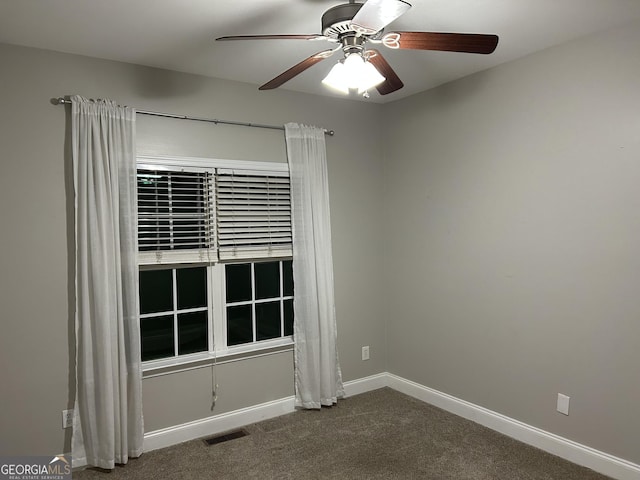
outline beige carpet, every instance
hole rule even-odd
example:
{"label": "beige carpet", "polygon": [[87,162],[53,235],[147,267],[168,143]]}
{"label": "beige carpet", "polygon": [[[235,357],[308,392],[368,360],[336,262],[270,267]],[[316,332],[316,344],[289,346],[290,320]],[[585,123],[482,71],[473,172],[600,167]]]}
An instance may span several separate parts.
{"label": "beige carpet", "polygon": [[79,480],[104,480],[255,479],[376,479],[501,480],[602,480],[609,478],[521,443],[481,426],[387,388],[341,400],[337,406],[316,411],[300,411],[245,427],[249,435],[210,446],[199,440],[148,453],[108,473],[88,469],[74,474],[73,478]]}

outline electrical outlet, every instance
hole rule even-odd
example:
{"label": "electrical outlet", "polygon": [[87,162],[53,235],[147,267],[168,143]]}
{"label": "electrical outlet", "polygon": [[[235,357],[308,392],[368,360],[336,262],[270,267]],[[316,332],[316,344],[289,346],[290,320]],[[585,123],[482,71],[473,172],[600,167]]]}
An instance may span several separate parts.
{"label": "electrical outlet", "polygon": [[558,412],[568,416],[569,414],[569,405],[570,397],[560,393],[558,393],[557,404],[557,410]]}
{"label": "electrical outlet", "polygon": [[67,428],[72,427],[73,423],[74,410],[72,409],[62,410],[62,427],[63,429]]}
{"label": "electrical outlet", "polygon": [[369,346],[363,346],[362,349],[362,361],[369,360],[370,356]]}

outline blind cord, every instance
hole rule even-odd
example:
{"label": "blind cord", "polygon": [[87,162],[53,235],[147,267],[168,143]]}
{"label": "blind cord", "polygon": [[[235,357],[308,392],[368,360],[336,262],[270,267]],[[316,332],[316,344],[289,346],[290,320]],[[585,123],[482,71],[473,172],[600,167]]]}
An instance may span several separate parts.
{"label": "blind cord", "polygon": [[[217,356],[215,330],[212,332],[213,344],[212,348],[213,358],[213,363],[211,366],[211,405],[210,410],[213,411],[217,402],[219,386],[217,380]],[[215,237],[210,224],[208,221],[207,229],[208,233],[209,252],[208,257],[208,281],[211,281],[210,273],[214,263],[211,253],[211,247],[215,241]],[[216,207],[213,203],[212,193],[211,189],[214,184],[213,179],[207,191],[208,198],[207,201],[207,207],[210,211],[208,217],[211,215],[211,209],[215,209]]]}
{"label": "blind cord", "polygon": [[212,397],[212,401],[211,405],[210,410],[213,411],[217,402],[218,390],[219,387],[217,381],[217,361],[215,349],[215,343],[214,345],[213,353],[214,355],[214,362],[211,367],[212,380],[212,391],[211,393]]}

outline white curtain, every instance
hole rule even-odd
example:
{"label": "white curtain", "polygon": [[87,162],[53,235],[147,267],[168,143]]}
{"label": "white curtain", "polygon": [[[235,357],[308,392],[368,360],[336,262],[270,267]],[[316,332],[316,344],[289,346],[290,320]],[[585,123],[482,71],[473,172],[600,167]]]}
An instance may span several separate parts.
{"label": "white curtain", "polygon": [[337,351],[337,334],[335,310],[328,185],[324,129],[290,123],[285,126],[287,153],[290,170],[293,238],[295,392],[296,406],[304,408],[317,408],[333,405],[344,393]]}
{"label": "white curtain", "polygon": [[104,100],[94,101],[72,96],[72,153],[75,195],[76,299],[75,325],[76,337],[76,393],[72,442],[72,457],[75,465],[85,464],[110,469],[142,454],[143,435],[140,350],[138,322],[138,299],[135,144],[135,110]]}

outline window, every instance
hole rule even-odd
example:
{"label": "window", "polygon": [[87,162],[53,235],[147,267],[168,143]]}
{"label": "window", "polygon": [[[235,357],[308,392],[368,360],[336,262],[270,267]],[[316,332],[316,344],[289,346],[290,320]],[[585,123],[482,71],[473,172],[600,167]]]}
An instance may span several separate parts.
{"label": "window", "polygon": [[292,261],[274,262],[235,264],[225,265],[226,303],[226,335],[227,345],[235,345],[293,335],[293,298]]}
{"label": "window", "polygon": [[153,158],[149,163],[138,159],[138,222],[141,348],[143,361],[203,359],[215,350],[217,355],[290,344],[293,331],[293,294],[289,181],[286,165],[255,162],[227,162],[201,160]]}
{"label": "window", "polygon": [[206,267],[191,267],[140,271],[140,318],[142,357],[143,361],[205,351],[209,350],[209,334],[207,287],[207,274]]}

